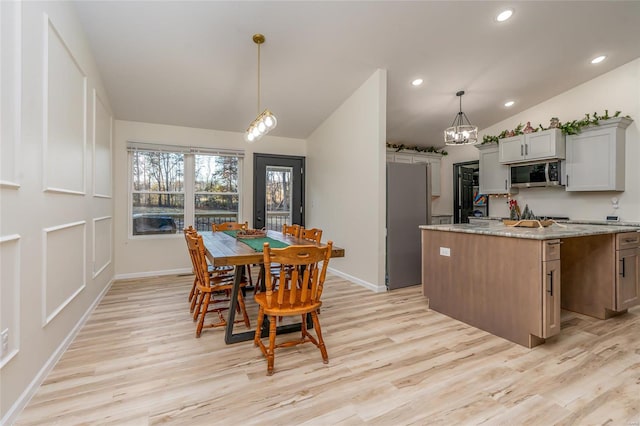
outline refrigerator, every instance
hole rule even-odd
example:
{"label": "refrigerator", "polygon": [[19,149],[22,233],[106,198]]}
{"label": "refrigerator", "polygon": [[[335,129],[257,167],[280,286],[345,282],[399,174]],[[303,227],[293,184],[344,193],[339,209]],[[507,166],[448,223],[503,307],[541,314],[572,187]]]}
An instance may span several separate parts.
{"label": "refrigerator", "polygon": [[388,290],[421,284],[422,278],[421,233],[419,226],[431,223],[431,190],[430,165],[423,163],[409,164],[389,162],[387,166],[387,180],[386,191],[387,195],[386,212],[386,285]]}

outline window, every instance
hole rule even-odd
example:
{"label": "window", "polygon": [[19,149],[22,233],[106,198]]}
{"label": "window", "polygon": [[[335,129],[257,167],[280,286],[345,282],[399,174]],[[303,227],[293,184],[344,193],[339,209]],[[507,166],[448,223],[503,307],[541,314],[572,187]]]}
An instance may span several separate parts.
{"label": "window", "polygon": [[211,224],[229,221],[240,221],[240,206],[239,179],[243,153],[234,151],[210,150],[199,148],[164,146],[129,142],[128,146],[130,163],[130,177],[131,235],[172,234],[181,232],[184,226],[193,225],[199,231],[211,230]]}
{"label": "window", "polygon": [[195,216],[195,226],[198,231],[211,230],[212,223],[219,223],[229,221],[235,222],[239,220],[239,199],[238,182],[239,158],[230,156],[204,155],[195,155],[195,192],[194,196]]}

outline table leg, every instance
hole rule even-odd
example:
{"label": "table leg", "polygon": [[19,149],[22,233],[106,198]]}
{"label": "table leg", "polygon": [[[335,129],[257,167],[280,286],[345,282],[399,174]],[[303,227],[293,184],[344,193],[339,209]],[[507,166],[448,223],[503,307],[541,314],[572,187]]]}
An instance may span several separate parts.
{"label": "table leg", "polygon": [[244,265],[239,265],[235,267],[234,276],[234,283],[230,299],[230,307],[229,305],[227,324],[225,330],[225,342],[229,344],[249,340],[253,337],[243,335],[254,335],[252,331],[234,334],[233,330],[237,305],[238,292],[240,291],[240,285],[245,269]]}

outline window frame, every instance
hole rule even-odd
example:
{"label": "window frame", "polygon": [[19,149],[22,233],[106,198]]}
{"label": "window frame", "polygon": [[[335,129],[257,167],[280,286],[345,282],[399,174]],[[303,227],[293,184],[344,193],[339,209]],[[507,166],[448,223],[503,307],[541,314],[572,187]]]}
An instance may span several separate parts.
{"label": "window frame", "polygon": [[[183,154],[183,192],[170,192],[184,195],[183,227],[195,226],[195,198],[196,194],[225,195],[238,195],[238,222],[243,216],[243,181],[244,151],[198,147],[143,143],[128,141],[127,145],[128,199],[127,229],[128,239],[142,240],[147,239],[163,239],[182,238],[182,229],[177,229],[176,234],[154,234],[134,235],[133,230],[133,195],[140,191],[134,191],[133,184],[133,160],[135,151],[167,152]],[[224,156],[238,157],[237,192],[195,192],[195,155]],[[152,194],[158,191],[151,191]]]}

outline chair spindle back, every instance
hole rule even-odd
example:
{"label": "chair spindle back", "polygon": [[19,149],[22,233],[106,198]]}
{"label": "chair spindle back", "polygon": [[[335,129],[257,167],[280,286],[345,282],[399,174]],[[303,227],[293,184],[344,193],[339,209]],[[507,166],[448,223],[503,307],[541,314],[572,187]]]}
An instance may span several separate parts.
{"label": "chair spindle back", "polygon": [[263,252],[265,265],[274,263],[279,264],[280,280],[289,280],[293,283],[300,283],[289,286],[282,283],[275,289],[270,268],[265,268],[266,300],[269,307],[276,305],[283,306],[318,302],[321,297],[332,248],[332,241],[323,247],[307,246],[299,246],[295,245],[280,249],[271,249],[268,243],[264,244]]}

